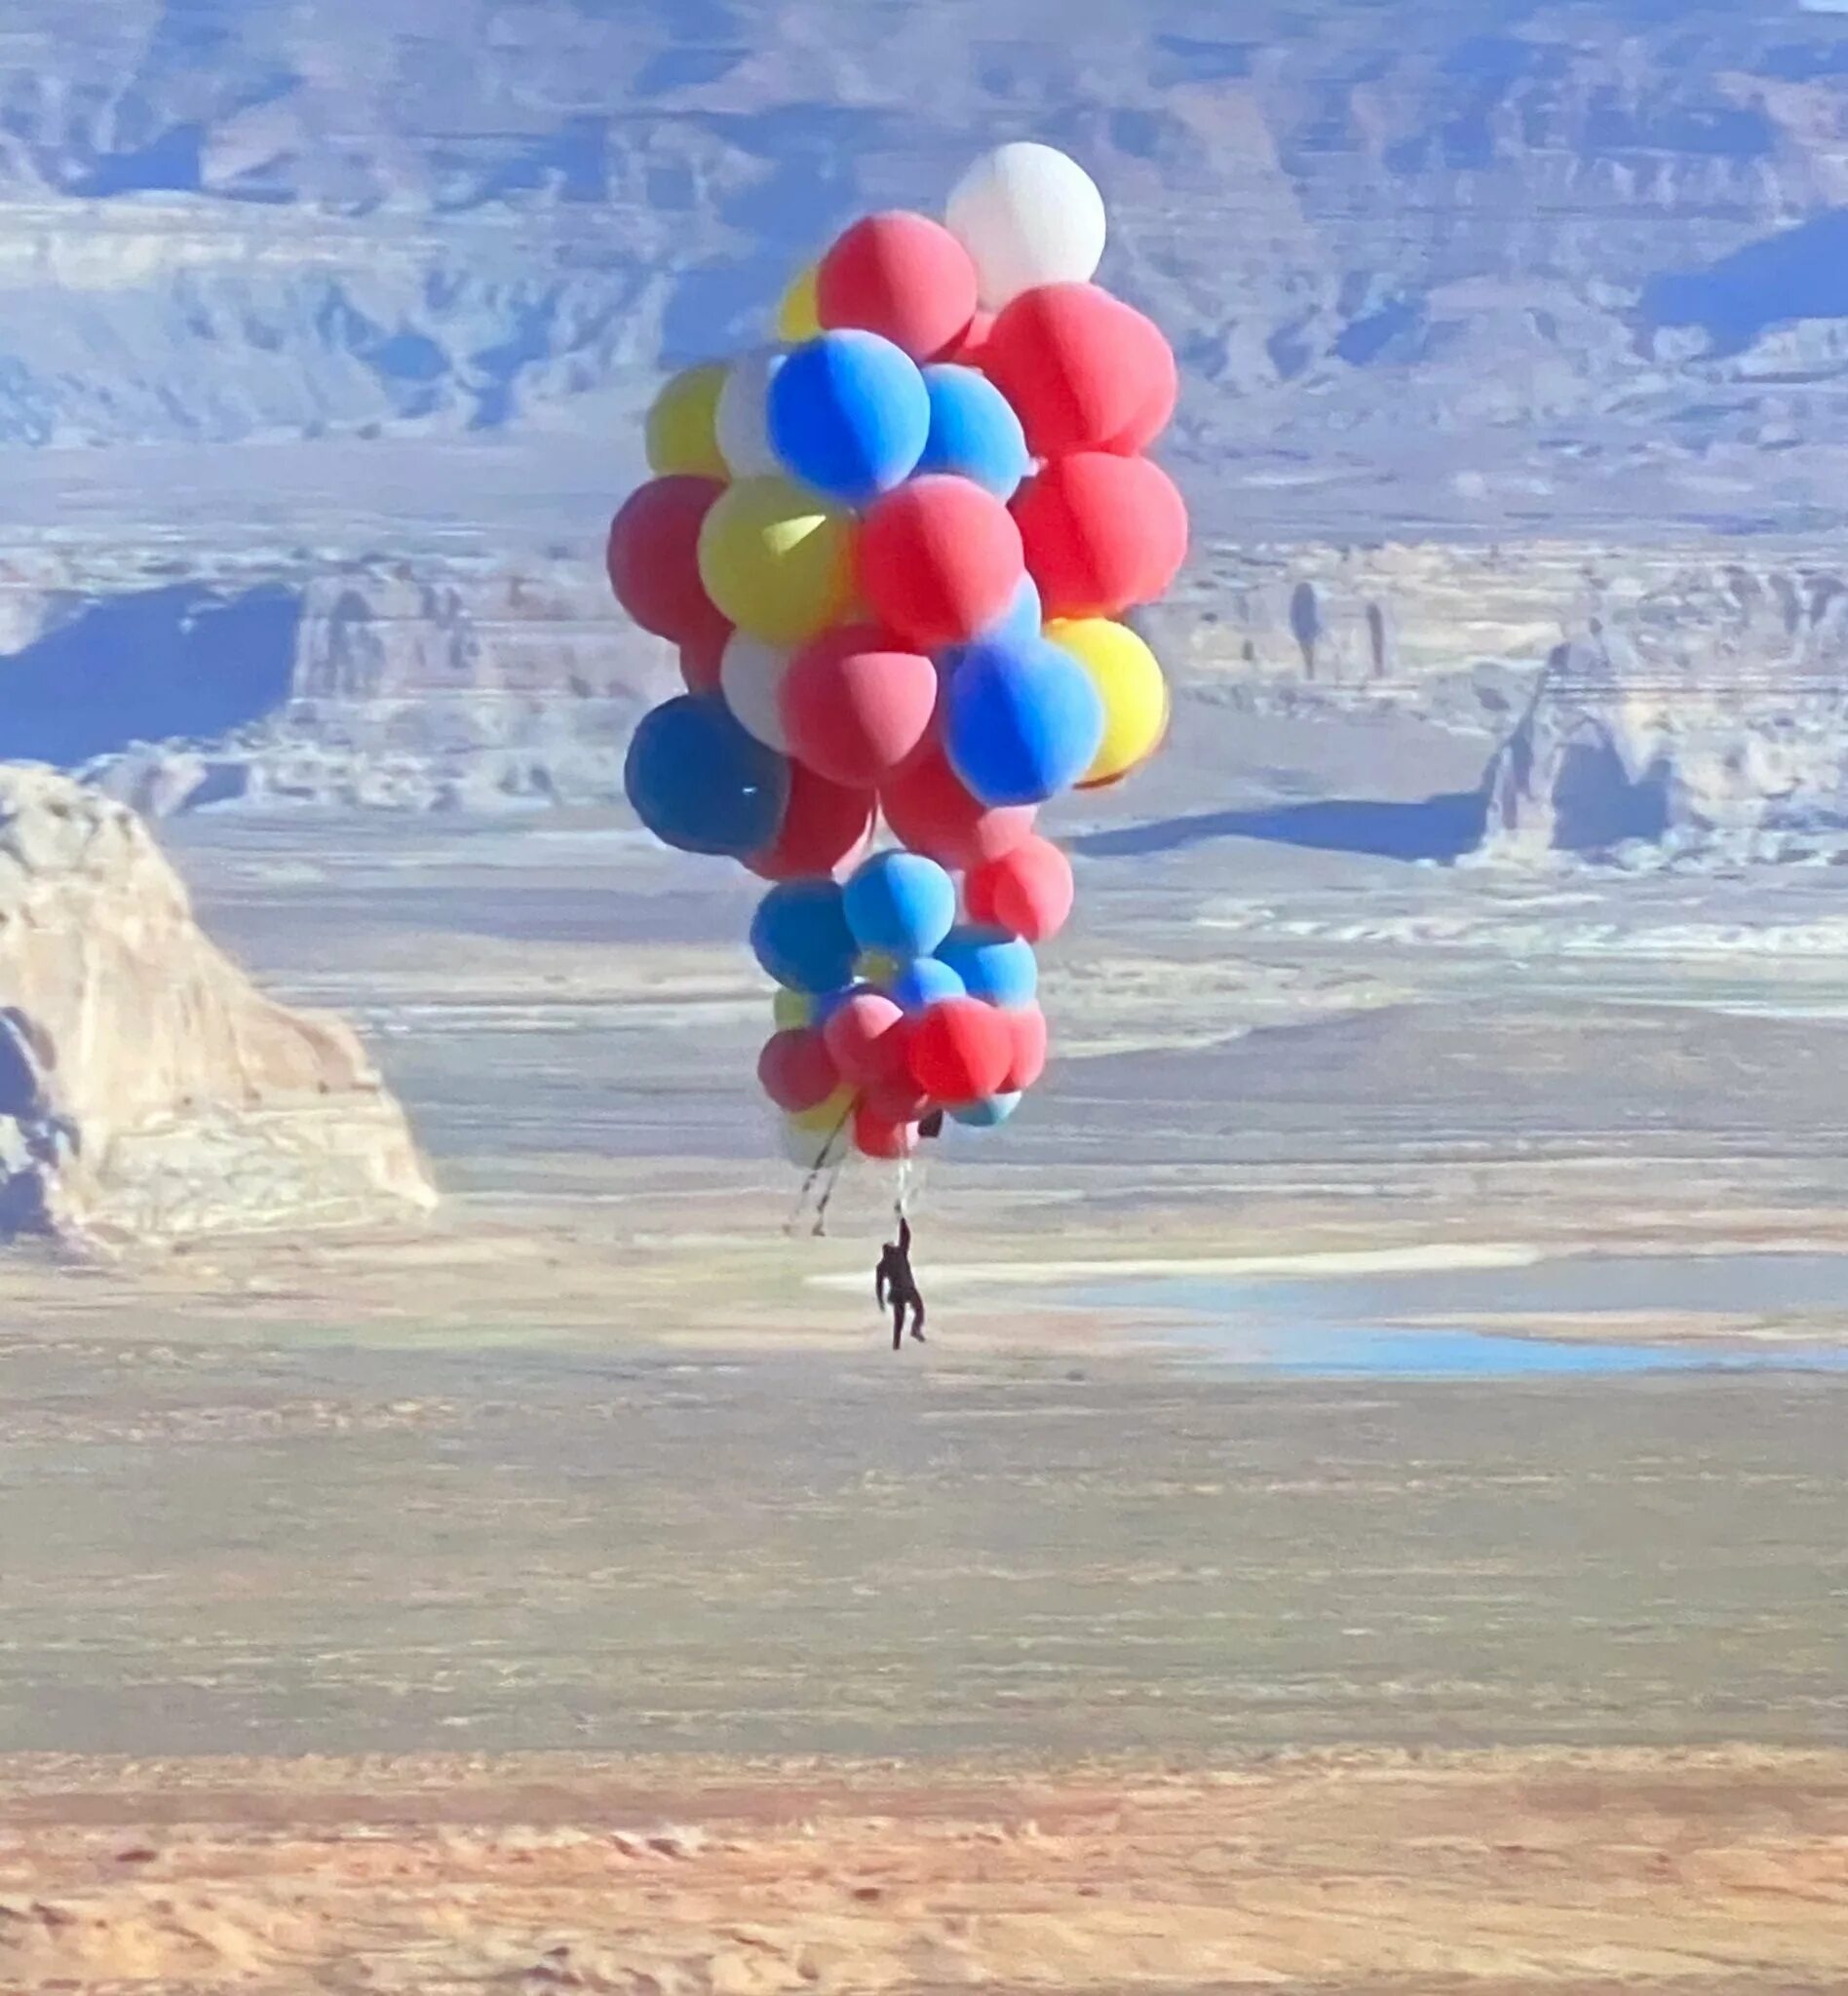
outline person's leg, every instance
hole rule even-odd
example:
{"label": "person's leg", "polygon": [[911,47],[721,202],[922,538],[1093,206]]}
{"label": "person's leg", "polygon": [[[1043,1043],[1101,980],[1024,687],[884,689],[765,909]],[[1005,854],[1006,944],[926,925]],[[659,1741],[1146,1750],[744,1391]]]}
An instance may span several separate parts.
{"label": "person's leg", "polygon": [[912,1322],[910,1334],[913,1340],[921,1342],[925,1341],[924,1328],[926,1315],[925,1306],[921,1294],[914,1291],[911,1297]]}
{"label": "person's leg", "polygon": [[894,1352],[902,1350],[906,1304],[905,1296],[901,1293],[893,1296],[892,1305],[894,1319],[893,1347]]}

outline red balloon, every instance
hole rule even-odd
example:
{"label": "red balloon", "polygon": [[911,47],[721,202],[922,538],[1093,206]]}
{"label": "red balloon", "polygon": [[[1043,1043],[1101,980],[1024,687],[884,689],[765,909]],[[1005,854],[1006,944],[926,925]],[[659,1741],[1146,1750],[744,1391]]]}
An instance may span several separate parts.
{"label": "red balloon", "polygon": [[797,763],[790,764],[790,792],[781,831],[773,844],[744,861],[751,871],[772,881],[831,873],[846,861],[858,855],[870,834],[876,799],[870,790],[838,786]]}
{"label": "red balloon", "polygon": [[1158,326],[1143,315],[1125,306],[1136,328],[1136,337],[1146,354],[1147,390],[1133,422],[1103,445],[1116,455],[1133,456],[1146,451],[1168,427],[1175,412],[1179,392],[1179,375],[1174,351]]}
{"label": "red balloon", "polygon": [[1088,451],[1054,461],[1023,486],[1012,504],[1026,552],[1028,570],[1041,593],[1046,618],[1119,617],[1126,609],[1160,597],[1179,571],[1188,551],[1188,519],[1183,500],[1168,476],[1147,458]]}
{"label": "red balloon", "polygon": [[976,867],[1010,851],[1031,835],[1037,810],[1031,806],[984,807],[966,787],[952,770],[941,746],[932,740],[881,788],[880,804],[892,832],[907,847],[953,870]]}
{"label": "red balloon", "polygon": [[913,211],[891,211],[866,217],[850,228],[821,261],[817,279],[818,317],[825,329],[859,328],[881,334],[921,364],[939,358],[965,334],[978,309],[978,278],[973,262],[961,244],[941,224]]}
{"label": "red balloon", "polygon": [[613,592],[624,609],[643,629],[680,644],[710,646],[726,623],[707,595],[700,577],[698,550],[701,529],[707,515],[725,488],[718,480],[676,475],[655,480],[635,491],[614,518],[607,546],[607,568]]}
{"label": "red balloon", "polygon": [[720,684],[720,670],[725,647],[733,633],[733,628],[720,617],[713,628],[679,647],[680,673],[688,691],[696,694],[716,692]]}
{"label": "red balloon", "polygon": [[1002,1092],[1013,1056],[1013,1037],[1004,1013],[974,998],[943,1000],[925,1013],[912,1033],[909,1054],[912,1077],[933,1100],[948,1107],[964,1106]]}
{"label": "red balloon", "polygon": [[791,1114],[800,1114],[825,1102],[839,1087],[839,1078],[821,1032],[812,1027],[780,1031],[766,1043],[759,1056],[758,1077],[766,1094],[778,1107]]}
{"label": "red balloon", "polygon": [[960,338],[944,355],[943,360],[949,364],[981,367],[996,321],[996,314],[979,309]]}
{"label": "red balloon", "polygon": [[1095,284],[1063,283],[1040,287],[1020,295],[1000,313],[982,355],[983,369],[1016,407],[1033,454],[1045,458],[1104,447],[1131,428],[1162,384],[1162,365],[1147,341],[1140,316]]}
{"label": "red balloon", "polygon": [[905,1068],[905,1016],[900,1007],[879,992],[860,991],[845,999],[830,1016],[824,1029],[825,1046],[842,1081],[860,1089],[872,1088],[892,1081]]}
{"label": "red balloon", "polygon": [[998,1014],[1005,1020],[1010,1036],[1009,1062],[997,1093],[1021,1093],[1033,1087],[1043,1075],[1049,1058],[1049,1029],[1043,1011],[1035,1004]]}
{"label": "red balloon", "polygon": [[966,910],[972,922],[995,926],[1029,942],[1039,943],[1059,934],[1068,919],[1076,897],[1072,865],[1060,848],[1042,836],[1032,835],[1007,853],[969,873],[965,886]]}
{"label": "red balloon", "polygon": [[918,1146],[919,1134],[915,1122],[896,1123],[887,1119],[870,1102],[863,1101],[856,1108],[854,1116],[854,1138],[856,1146],[863,1155],[875,1160],[896,1161],[910,1156]]}
{"label": "red balloon", "polygon": [[871,1087],[865,1092],[865,1103],[873,1114],[891,1124],[904,1125],[920,1121],[932,1106],[930,1097],[910,1077],[907,1071],[903,1077]]}
{"label": "red balloon", "polygon": [[920,477],[879,499],[866,515],[857,544],[859,581],[864,597],[880,620],[922,652],[932,653],[969,641],[1008,611],[1024,572],[1020,529],[1000,500],[971,480],[950,475]]}
{"label": "red balloon", "polygon": [[825,633],[797,654],[786,675],[780,694],[782,717],[792,756],[834,783],[871,787],[903,764],[922,742],[936,710],[938,676],[930,658],[903,648],[873,626],[854,625]]}

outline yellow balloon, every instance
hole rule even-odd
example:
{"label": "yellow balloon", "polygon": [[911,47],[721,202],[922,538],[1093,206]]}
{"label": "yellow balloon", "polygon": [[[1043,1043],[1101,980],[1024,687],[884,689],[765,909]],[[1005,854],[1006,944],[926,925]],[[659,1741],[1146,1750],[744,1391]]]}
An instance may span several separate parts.
{"label": "yellow balloon", "polygon": [[646,418],[646,455],[651,470],[658,476],[688,475],[729,480],[730,474],[719,451],[715,429],[717,403],[729,370],[722,365],[690,367],[672,378],[660,392]]}
{"label": "yellow balloon", "polygon": [[844,1124],[856,1098],[856,1091],[844,1085],[821,1103],[789,1119],[804,1131],[830,1132]]}
{"label": "yellow balloon", "polygon": [[823,330],[819,318],[818,289],[819,266],[811,265],[800,272],[786,290],[776,314],[776,337],[788,345],[801,344],[819,337]]}
{"label": "yellow balloon", "polygon": [[699,541],[699,564],[703,583],[713,604],[738,628],[772,644],[797,646],[837,621],[852,595],[855,523],[851,515],[787,480],[757,477],[733,484],[707,515]]}
{"label": "yellow balloon", "polygon": [[1107,723],[1099,751],[1078,787],[1093,789],[1116,783],[1153,756],[1166,736],[1171,716],[1171,697],[1161,667],[1146,643],[1130,629],[1105,619],[1059,620],[1047,625],[1045,635],[1074,658],[1090,676],[1103,704]]}
{"label": "yellow balloon", "polygon": [[794,1030],[806,1027],[814,1021],[815,1002],[809,994],[780,986],[773,999],[773,1017],[777,1030]]}
{"label": "yellow balloon", "polygon": [[891,984],[897,978],[902,967],[899,959],[889,952],[874,949],[863,952],[855,963],[854,974],[857,980],[873,985],[884,986]]}

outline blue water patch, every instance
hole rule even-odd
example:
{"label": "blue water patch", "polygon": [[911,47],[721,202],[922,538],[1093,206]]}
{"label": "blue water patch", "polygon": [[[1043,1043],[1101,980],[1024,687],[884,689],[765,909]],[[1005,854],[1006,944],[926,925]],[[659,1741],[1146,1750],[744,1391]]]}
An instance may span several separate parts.
{"label": "blue water patch", "polygon": [[1682,1300],[1699,1284],[1707,1309],[1716,1308],[1713,1288],[1743,1286],[1756,1271],[1759,1308],[1775,1308],[1795,1290],[1809,1300],[1825,1263],[1832,1299],[1845,1269],[1841,1257],[1753,1256],[1718,1260],[1730,1280],[1719,1283],[1688,1262],[1621,1260],[1543,1264],[1533,1270],[1314,1279],[1244,1285],[1184,1276],[1088,1286],[1078,1298],[1086,1307],[1126,1315],[1154,1310],[1174,1314],[1161,1329],[1170,1341],[1216,1366],[1265,1378],[1511,1379],[1776,1370],[1848,1373],[1848,1348],[1813,1341],[1702,1340],[1681,1345],[1554,1338],[1380,1320],[1482,1308],[1541,1314],[1563,1306],[1590,1317],[1640,1308],[1699,1310],[1701,1303]]}

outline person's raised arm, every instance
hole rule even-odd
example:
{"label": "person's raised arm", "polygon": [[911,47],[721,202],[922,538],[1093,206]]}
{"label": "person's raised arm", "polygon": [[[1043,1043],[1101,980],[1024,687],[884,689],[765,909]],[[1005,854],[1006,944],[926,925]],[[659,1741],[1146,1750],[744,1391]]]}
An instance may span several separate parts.
{"label": "person's raised arm", "polygon": [[899,1251],[902,1256],[906,1258],[907,1262],[912,1239],[908,1219],[901,1214],[900,1226]]}

